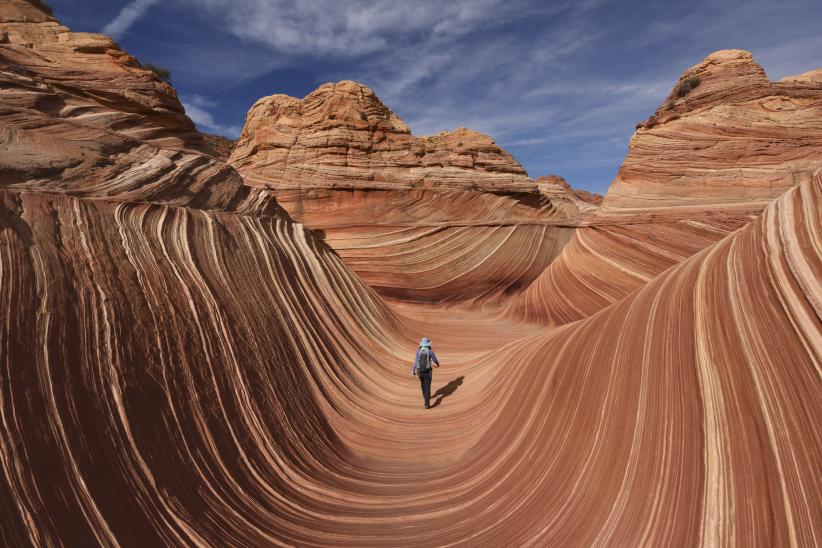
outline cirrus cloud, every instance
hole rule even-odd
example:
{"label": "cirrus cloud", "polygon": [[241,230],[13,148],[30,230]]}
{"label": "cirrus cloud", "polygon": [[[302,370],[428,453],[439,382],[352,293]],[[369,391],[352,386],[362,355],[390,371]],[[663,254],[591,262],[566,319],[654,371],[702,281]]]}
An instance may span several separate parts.
{"label": "cirrus cloud", "polygon": [[103,28],[101,32],[109,35],[116,39],[122,36],[139,18],[143,16],[152,5],[157,4],[160,0],[134,0],[123,8],[117,16]]}

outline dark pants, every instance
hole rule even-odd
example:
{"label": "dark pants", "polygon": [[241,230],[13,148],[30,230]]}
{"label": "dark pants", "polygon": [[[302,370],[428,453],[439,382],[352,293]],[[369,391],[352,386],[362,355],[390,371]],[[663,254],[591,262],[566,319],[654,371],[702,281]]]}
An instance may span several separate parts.
{"label": "dark pants", "polygon": [[432,370],[427,371],[418,373],[420,381],[425,405],[429,407],[431,389],[432,375]]}

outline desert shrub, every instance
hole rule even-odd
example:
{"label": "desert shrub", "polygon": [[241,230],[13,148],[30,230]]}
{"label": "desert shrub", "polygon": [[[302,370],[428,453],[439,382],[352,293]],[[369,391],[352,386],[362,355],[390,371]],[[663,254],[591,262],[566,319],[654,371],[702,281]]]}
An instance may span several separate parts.
{"label": "desert shrub", "polygon": [[171,78],[171,73],[168,69],[149,63],[141,63],[142,68],[150,70],[155,73],[157,77],[166,82],[170,82]]}
{"label": "desert shrub", "polygon": [[701,81],[699,77],[692,77],[679,84],[677,88],[676,93],[677,97],[684,97],[688,93],[700,85]]}

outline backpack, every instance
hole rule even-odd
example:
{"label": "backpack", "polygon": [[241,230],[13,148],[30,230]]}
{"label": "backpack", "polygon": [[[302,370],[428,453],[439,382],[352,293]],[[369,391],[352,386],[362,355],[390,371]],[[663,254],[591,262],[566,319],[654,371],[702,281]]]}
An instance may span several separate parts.
{"label": "backpack", "polygon": [[426,372],[431,370],[431,364],[430,351],[428,347],[421,347],[419,356],[418,361],[418,372],[421,373]]}

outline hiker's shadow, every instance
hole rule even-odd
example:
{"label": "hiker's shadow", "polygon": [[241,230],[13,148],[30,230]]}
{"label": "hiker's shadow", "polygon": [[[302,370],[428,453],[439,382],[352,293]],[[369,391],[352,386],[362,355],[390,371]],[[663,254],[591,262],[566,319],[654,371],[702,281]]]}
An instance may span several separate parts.
{"label": "hiker's shadow", "polygon": [[464,376],[461,376],[453,380],[452,380],[444,386],[438,389],[433,395],[434,401],[431,407],[436,407],[440,404],[443,399],[452,395],[456,391],[458,387],[462,385],[464,380]]}

